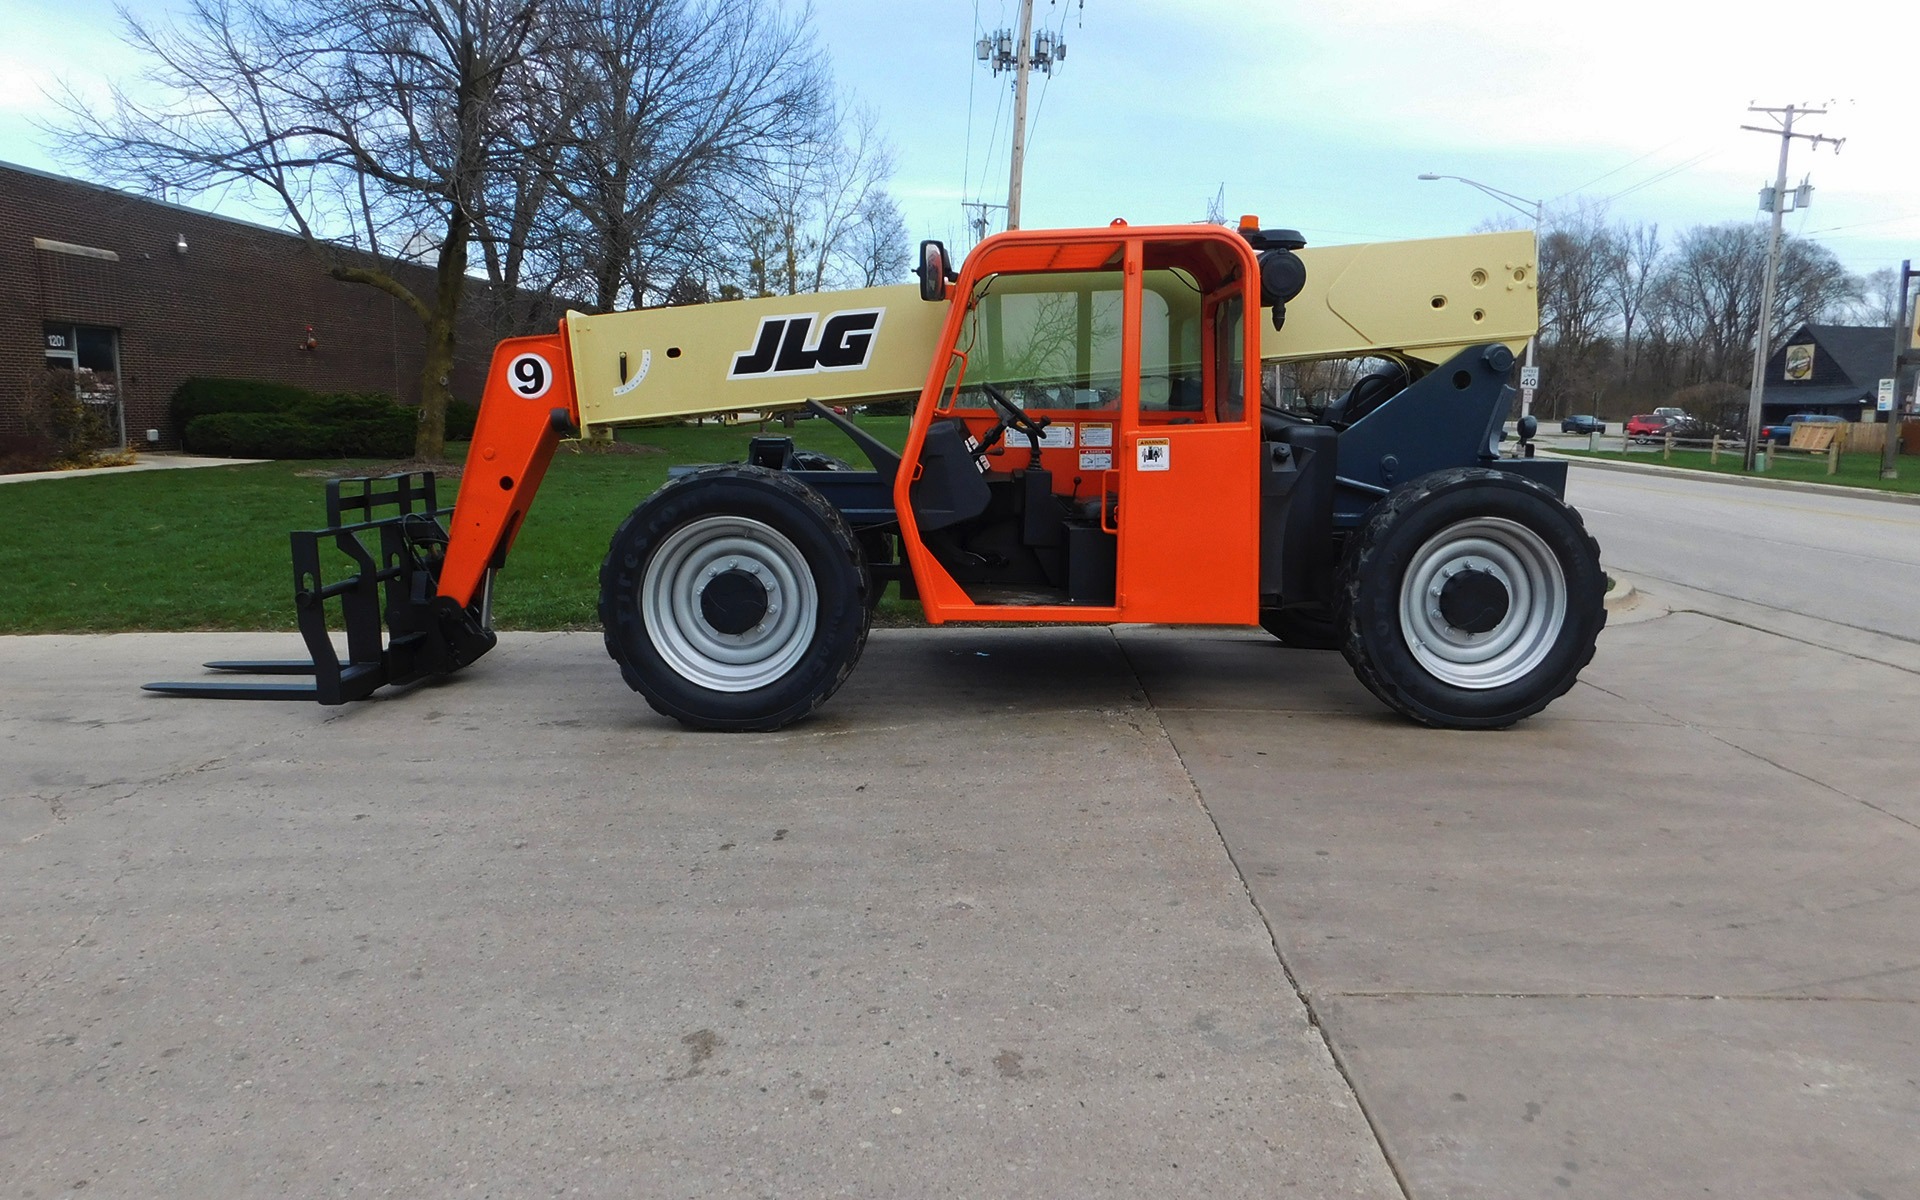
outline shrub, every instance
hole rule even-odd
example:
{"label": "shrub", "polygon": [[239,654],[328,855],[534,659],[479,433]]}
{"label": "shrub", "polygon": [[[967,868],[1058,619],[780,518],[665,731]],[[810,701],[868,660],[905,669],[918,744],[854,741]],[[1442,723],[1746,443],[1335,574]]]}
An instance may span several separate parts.
{"label": "shrub", "polygon": [[479,412],[478,406],[457,400],[450,400],[445,418],[445,440],[450,441],[466,442],[472,440]]}
{"label": "shrub", "polygon": [[246,380],[218,378],[190,378],[180,384],[169,399],[169,410],[174,428],[182,433],[183,448],[192,449],[188,428],[196,418],[217,413],[251,413],[284,412],[301,401],[315,396],[311,391],[296,386]]}
{"label": "shrub", "polygon": [[333,432],[318,429],[283,413],[261,412],[229,412],[211,414],[194,419],[188,427],[187,438],[198,452],[222,457],[311,458],[332,456],[329,443]]}
{"label": "shrub", "polygon": [[417,413],[381,393],[316,393],[293,386],[228,379],[191,379],[182,384],[171,399],[171,407],[181,432],[183,448],[199,453],[223,456],[278,458],[365,457],[403,457],[411,453],[417,428]]}
{"label": "shrub", "polygon": [[76,389],[73,371],[41,369],[28,374],[22,411],[25,436],[12,444],[8,456],[14,467],[31,470],[86,465],[98,449],[117,445],[117,429],[99,411],[83,402]]}
{"label": "shrub", "polygon": [[207,414],[191,421],[185,436],[198,452],[223,456],[287,459],[339,457],[403,458],[412,452],[417,424],[415,410],[399,405],[381,394],[339,394],[307,397],[283,412],[236,412]]}

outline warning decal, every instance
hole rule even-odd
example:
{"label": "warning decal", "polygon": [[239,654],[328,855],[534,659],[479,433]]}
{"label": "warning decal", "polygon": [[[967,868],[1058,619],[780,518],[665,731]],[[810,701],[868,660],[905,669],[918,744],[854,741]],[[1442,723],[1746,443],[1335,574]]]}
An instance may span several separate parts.
{"label": "warning decal", "polygon": [[1079,470],[1084,471],[1104,471],[1112,469],[1112,455],[1110,451],[1089,451],[1083,450],[1079,457]]}
{"label": "warning decal", "polygon": [[1110,448],[1113,444],[1113,425],[1104,423],[1090,423],[1081,425],[1081,445],[1087,448]]}
{"label": "warning decal", "polygon": [[1171,438],[1159,438],[1141,438],[1137,443],[1137,471],[1170,471]]}

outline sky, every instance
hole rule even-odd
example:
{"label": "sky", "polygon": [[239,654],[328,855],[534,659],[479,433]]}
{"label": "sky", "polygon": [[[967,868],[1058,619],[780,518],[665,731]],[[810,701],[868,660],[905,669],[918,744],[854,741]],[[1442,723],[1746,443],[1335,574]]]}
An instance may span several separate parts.
{"label": "sky", "polygon": [[[1068,57],[1033,83],[1022,223],[1029,228],[1200,220],[1219,191],[1229,220],[1254,212],[1265,226],[1299,228],[1311,245],[1446,236],[1530,219],[1461,182],[1417,180],[1421,172],[1465,177],[1563,213],[1588,211],[1620,223],[1655,223],[1673,235],[1696,224],[1761,220],[1756,192],[1775,175],[1780,138],[1739,128],[1775,123],[1748,105],[1825,107],[1795,128],[1846,140],[1842,149],[1794,142],[1788,183],[1811,177],[1811,207],[1787,215],[1785,229],[1821,242],[1859,274],[1920,258],[1920,72],[1901,83],[1894,48],[1920,46],[1920,7],[1901,0],[1829,0],[1817,5],[1769,0],[1625,0],[1579,5],[1520,0],[1349,0],[1339,5],[1288,0],[1035,0],[1036,24],[1061,31]],[[974,61],[975,37],[1016,23],[1018,0],[813,0],[813,22],[843,90],[873,110],[897,157],[892,189],[913,235],[968,244],[962,200],[1006,201],[1012,84]],[[90,96],[138,69],[105,0],[0,0],[0,160],[65,172],[39,122],[55,119],[46,91],[63,82]],[[165,0],[131,0],[143,16],[167,11]]]}

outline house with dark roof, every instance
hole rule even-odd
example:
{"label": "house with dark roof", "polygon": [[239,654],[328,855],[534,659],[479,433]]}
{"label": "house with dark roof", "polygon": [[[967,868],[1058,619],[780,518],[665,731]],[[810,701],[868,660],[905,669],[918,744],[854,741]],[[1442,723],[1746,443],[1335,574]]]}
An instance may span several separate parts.
{"label": "house with dark roof", "polygon": [[1768,362],[1762,400],[1763,422],[1775,423],[1792,413],[1809,412],[1839,416],[1851,421],[1881,419],[1875,410],[1879,380],[1893,375],[1895,330],[1891,327],[1805,324],[1789,336]]}

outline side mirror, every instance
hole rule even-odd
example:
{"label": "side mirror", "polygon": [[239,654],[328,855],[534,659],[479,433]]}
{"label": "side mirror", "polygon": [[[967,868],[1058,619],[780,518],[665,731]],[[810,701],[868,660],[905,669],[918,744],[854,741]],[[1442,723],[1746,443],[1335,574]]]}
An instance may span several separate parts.
{"label": "side mirror", "polygon": [[924,240],[920,246],[918,274],[921,299],[937,303],[946,299],[948,282],[952,277],[946,247],[938,240]]}

